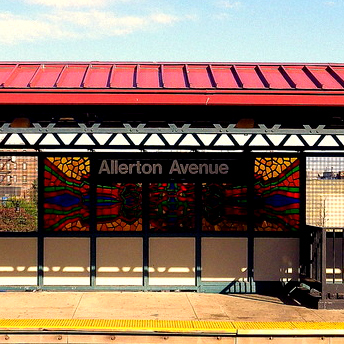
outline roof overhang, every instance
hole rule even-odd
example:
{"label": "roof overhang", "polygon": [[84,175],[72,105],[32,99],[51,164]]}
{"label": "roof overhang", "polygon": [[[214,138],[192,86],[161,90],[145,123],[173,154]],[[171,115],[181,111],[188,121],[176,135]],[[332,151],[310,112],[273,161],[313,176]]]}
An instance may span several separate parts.
{"label": "roof overhang", "polygon": [[0,63],[0,105],[229,105],[252,106],[344,106],[344,65],[314,64],[303,65],[299,64],[290,64],[286,65],[276,64],[172,63],[86,63],[72,63],[12,62]]}
{"label": "roof overhang", "polygon": [[189,91],[185,92],[150,92],[142,91],[140,92],[126,91],[86,90],[26,90],[0,90],[0,104],[3,105],[210,105],[230,105],[253,106],[344,106],[344,92],[318,92],[314,93],[296,92],[258,92],[254,91],[250,92],[246,91],[228,92],[193,92]]}

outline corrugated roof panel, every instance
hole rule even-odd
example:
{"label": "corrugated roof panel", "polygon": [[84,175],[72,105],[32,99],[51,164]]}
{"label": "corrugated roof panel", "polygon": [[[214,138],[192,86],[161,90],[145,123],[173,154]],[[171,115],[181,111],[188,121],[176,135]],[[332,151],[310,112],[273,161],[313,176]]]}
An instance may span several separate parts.
{"label": "corrugated roof panel", "polygon": [[[65,93],[72,98],[73,94],[70,89],[75,90],[75,93],[89,89],[98,89],[93,95],[108,94],[109,88],[113,89],[110,94],[124,96],[136,92],[143,94],[146,89],[148,94],[160,102],[167,95],[183,95],[183,99],[178,101],[188,102],[191,94],[205,94],[216,93],[218,103],[227,94],[236,92],[235,101],[240,102],[239,98],[247,93],[259,92],[267,98],[276,90],[281,93],[295,94],[294,100],[297,94],[306,91],[312,95],[325,94],[331,96],[331,92],[344,91],[344,64],[288,64],[266,63],[257,64],[251,63],[192,63],[174,62],[170,63],[144,62],[140,63],[128,62],[28,62],[0,62],[0,93],[5,92],[7,88],[15,88],[13,92],[30,90],[31,94],[36,89],[40,92],[43,88],[47,89],[47,96],[50,88],[67,89]],[[330,102],[341,102],[336,98],[331,98]],[[126,90],[126,94],[123,90],[116,92],[115,88]],[[7,95],[4,101],[10,101]],[[15,101],[23,101],[21,97]],[[312,99],[312,101],[319,102],[319,100]],[[154,89],[154,94],[150,91]]]}
{"label": "corrugated roof panel", "polygon": [[31,80],[34,75],[39,67],[39,65],[18,65],[13,71],[6,81],[4,82],[4,86],[7,87],[25,88],[28,87]]}
{"label": "corrugated roof panel", "polygon": [[312,74],[320,84],[321,88],[326,89],[341,89],[342,87],[340,83],[331,75],[329,69],[325,66],[307,66],[307,68]]}
{"label": "corrugated roof panel", "polygon": [[14,68],[17,66],[14,64],[12,65],[0,65],[0,85],[3,86],[5,82],[9,77],[14,70]]}
{"label": "corrugated roof panel", "polygon": [[136,86],[140,88],[157,88],[161,87],[162,81],[160,75],[160,65],[138,65],[137,72]]}
{"label": "corrugated roof panel", "polygon": [[117,66],[113,66],[112,74],[110,82],[110,87],[117,88],[131,88],[136,87],[136,65],[121,65]]}
{"label": "corrugated roof panel", "polygon": [[109,78],[112,66],[113,65],[90,65],[85,76],[83,84],[85,88],[104,88],[108,87],[109,83]]}
{"label": "corrugated roof panel", "polygon": [[265,86],[263,81],[259,76],[257,73],[256,66],[251,65],[253,66],[235,66],[235,69],[237,73],[242,84],[243,89],[244,88],[264,88]]}
{"label": "corrugated roof panel", "polygon": [[186,67],[188,78],[189,84],[191,88],[212,88],[214,87],[213,82],[211,79],[212,77],[209,73],[209,66],[207,65],[187,65]]}
{"label": "corrugated roof panel", "polygon": [[344,87],[344,67],[340,66],[331,66],[331,70],[333,70],[334,71],[336,80]]}
{"label": "corrugated roof panel", "polygon": [[239,85],[232,72],[231,66],[219,66],[213,65],[212,64],[211,69],[214,79],[217,88],[239,88]]}
{"label": "corrugated roof panel", "polygon": [[30,82],[30,86],[31,88],[35,87],[46,88],[44,87],[50,88],[54,87],[59,76],[64,66],[62,65],[41,65],[37,72],[31,80]]}
{"label": "corrugated roof panel", "polygon": [[66,65],[63,69],[55,85],[59,88],[77,88],[82,87],[83,80],[87,69],[88,65]]}
{"label": "corrugated roof panel", "polygon": [[185,70],[185,66],[183,65],[163,65],[162,68],[162,72],[163,86],[166,88],[185,88],[187,87],[186,83]]}
{"label": "corrugated roof panel", "polygon": [[260,66],[260,68],[270,88],[281,89],[290,89],[291,87],[290,85],[284,77],[281,71],[279,66]]}
{"label": "corrugated roof panel", "polygon": [[304,66],[285,66],[284,68],[286,72],[291,79],[297,89],[317,89],[320,87],[317,87],[316,83],[307,75],[304,69]]}

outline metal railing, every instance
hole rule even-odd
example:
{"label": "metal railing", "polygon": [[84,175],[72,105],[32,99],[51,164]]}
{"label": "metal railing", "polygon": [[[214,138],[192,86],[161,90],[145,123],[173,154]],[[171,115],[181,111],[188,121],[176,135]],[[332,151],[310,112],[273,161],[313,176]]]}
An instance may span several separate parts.
{"label": "metal railing", "polygon": [[340,300],[344,303],[344,228],[335,228],[307,226],[309,237],[309,257],[308,264],[303,264],[303,273],[302,277],[309,282],[320,286],[321,298],[321,302],[326,303],[329,299],[333,303],[334,300]]}

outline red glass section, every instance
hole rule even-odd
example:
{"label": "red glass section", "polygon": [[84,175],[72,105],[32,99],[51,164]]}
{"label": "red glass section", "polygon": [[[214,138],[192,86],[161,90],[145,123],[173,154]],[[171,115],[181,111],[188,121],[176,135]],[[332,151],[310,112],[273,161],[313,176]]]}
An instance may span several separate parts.
{"label": "red glass section", "polygon": [[195,227],[195,185],[191,183],[151,183],[149,186],[149,229],[156,232],[187,232],[194,231]]}

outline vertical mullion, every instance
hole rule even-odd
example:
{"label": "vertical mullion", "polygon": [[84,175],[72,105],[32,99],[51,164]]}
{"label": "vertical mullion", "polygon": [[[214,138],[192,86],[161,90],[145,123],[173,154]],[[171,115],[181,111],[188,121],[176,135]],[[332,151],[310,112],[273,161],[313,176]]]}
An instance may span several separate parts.
{"label": "vertical mullion", "polygon": [[43,228],[44,222],[44,215],[43,213],[44,209],[43,205],[44,199],[44,156],[38,155],[38,205],[37,203],[38,211],[38,215],[37,213],[38,218],[37,225],[38,225],[37,232],[37,284],[39,289],[43,288],[44,262],[44,232]]}
{"label": "vertical mullion", "polygon": [[341,283],[344,283],[344,231],[342,227],[341,229],[341,237],[342,235],[341,240]]}
{"label": "vertical mullion", "polygon": [[90,162],[90,175],[89,180],[90,186],[89,190],[90,194],[89,206],[90,226],[90,234],[89,238],[90,242],[90,286],[95,288],[96,284],[96,252],[97,230],[96,226],[97,224],[96,220],[97,200],[96,195],[97,185],[97,181],[96,174],[94,170],[95,165],[95,157],[93,156],[89,156]]}
{"label": "vertical mullion", "polygon": [[321,276],[322,292],[322,297],[323,301],[326,297],[327,293],[327,282],[326,278],[327,256],[327,249],[326,251],[327,243],[327,232],[326,228],[322,228],[322,232],[321,251],[321,270],[320,272]]}
{"label": "vertical mullion", "polygon": [[149,215],[148,217],[149,209],[148,205],[149,203],[149,186],[148,182],[143,182],[142,185],[142,224],[143,228],[142,228],[143,252],[142,263],[143,261],[143,289],[146,291],[149,287]]}
{"label": "vertical mullion", "polygon": [[246,169],[248,172],[247,181],[248,179],[247,192],[247,202],[248,200],[247,207],[248,218],[247,225],[247,237],[248,243],[247,241],[248,254],[247,258],[248,272],[248,280],[252,288],[252,286],[254,279],[254,170],[255,156],[249,156],[244,160],[248,162],[248,168]]}
{"label": "vertical mullion", "polygon": [[305,155],[302,152],[299,158],[299,164],[300,178],[299,182],[300,206],[299,212],[300,210],[299,218],[300,216],[299,233],[298,237],[299,239],[299,266],[301,266],[301,273],[307,275],[305,276],[310,276],[311,272],[310,266],[309,262],[310,262],[312,258],[312,254],[311,249],[313,245],[310,245],[310,235],[309,230],[306,229],[307,224],[306,221],[306,187],[307,179],[306,181],[307,160]]}
{"label": "vertical mullion", "polygon": [[[335,240],[336,239],[335,228],[333,228],[332,231],[333,235],[332,236],[332,245],[333,253],[332,251],[333,256],[333,260],[332,258],[333,264],[333,274],[332,279],[333,277],[333,283],[335,283],[335,277],[336,261],[336,251],[335,253],[336,249]],[[328,266],[324,267],[327,268],[327,267]]]}
{"label": "vertical mullion", "polygon": [[196,208],[196,212],[195,217],[196,215],[195,224],[196,227],[195,234],[195,279],[197,290],[199,290],[201,283],[202,263],[201,259],[202,241],[202,182],[197,182],[195,186]]}

